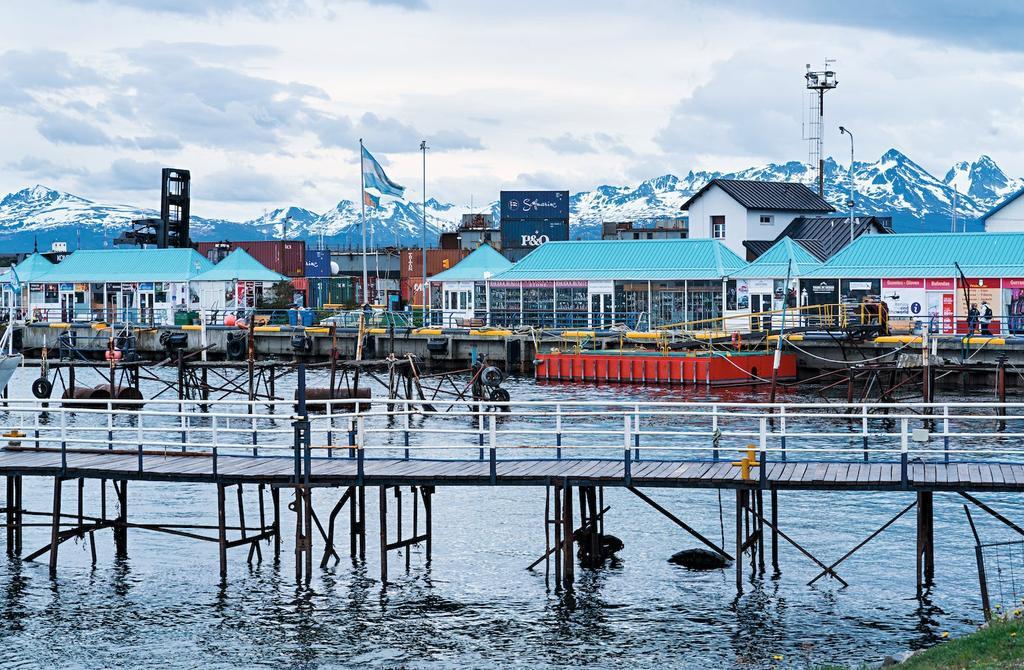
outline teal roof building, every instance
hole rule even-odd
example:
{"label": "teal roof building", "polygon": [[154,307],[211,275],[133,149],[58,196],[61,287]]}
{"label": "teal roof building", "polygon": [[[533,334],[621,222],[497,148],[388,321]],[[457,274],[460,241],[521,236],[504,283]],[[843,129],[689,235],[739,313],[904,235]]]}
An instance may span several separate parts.
{"label": "teal roof building", "polygon": [[249,254],[243,249],[239,247],[210,269],[193,278],[192,281],[267,281],[271,282],[288,281],[287,277],[267,268]]}
{"label": "teal roof building", "polygon": [[214,267],[213,263],[193,249],[137,249],[79,250],[71,253],[60,263],[52,266],[48,272],[42,274],[37,280],[43,282],[84,282],[95,283],[118,282],[190,282]]}
{"label": "teal roof building", "polygon": [[13,283],[15,273],[19,282],[37,282],[46,281],[41,278],[55,267],[53,263],[39,253],[33,253],[15,266],[13,275],[9,267],[0,274],[0,283]]}
{"label": "teal roof building", "polygon": [[860,237],[826,262],[801,277],[808,278],[947,278],[959,276],[961,270],[969,278],[999,278],[1003,277],[1024,278],[1024,233],[924,233],[920,234],[870,235]]}
{"label": "teal roof building", "polygon": [[751,278],[786,278],[788,273],[793,278],[806,276],[808,272],[819,268],[822,264],[820,260],[799,243],[788,237],[783,237],[754,261],[732,275],[738,278],[744,279]]}
{"label": "teal roof building", "polygon": [[451,268],[429,278],[429,282],[463,281],[484,281],[511,268],[514,264],[488,244],[483,244]]}
{"label": "teal roof building", "polygon": [[553,241],[543,244],[509,269],[490,278],[497,281],[619,280],[636,281],[709,280],[735,274],[747,265],[745,261],[719,241],[707,239],[668,239],[656,240]]}

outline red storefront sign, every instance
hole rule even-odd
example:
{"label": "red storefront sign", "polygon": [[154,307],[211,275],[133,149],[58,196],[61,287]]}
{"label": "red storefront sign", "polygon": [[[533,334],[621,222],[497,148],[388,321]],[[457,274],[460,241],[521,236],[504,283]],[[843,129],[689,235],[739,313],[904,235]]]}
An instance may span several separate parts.
{"label": "red storefront sign", "polygon": [[925,279],[882,279],[882,289],[920,289],[925,287]]}
{"label": "red storefront sign", "polygon": [[952,278],[948,279],[926,279],[926,290],[943,291],[948,291],[956,289],[955,281]]}

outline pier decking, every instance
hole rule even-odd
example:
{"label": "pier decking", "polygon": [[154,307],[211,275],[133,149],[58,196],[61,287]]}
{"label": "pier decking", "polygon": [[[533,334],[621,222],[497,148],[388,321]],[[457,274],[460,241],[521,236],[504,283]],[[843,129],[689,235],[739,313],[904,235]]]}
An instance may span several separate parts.
{"label": "pier decking", "polygon": [[[311,459],[310,485],[340,487],[355,485],[376,486],[418,485],[473,486],[545,486],[554,481],[569,480],[576,485],[667,487],[757,488],[764,487],[779,490],[886,491],[890,490],[1024,492],[1024,463],[909,463],[905,483],[900,462],[780,462],[767,465],[763,483],[759,466],[752,466],[747,480],[741,478],[741,468],[730,461],[643,460],[631,462],[628,480],[623,462],[606,459],[539,459],[503,460],[495,464],[493,477],[489,460],[421,459],[364,459],[361,476],[356,458],[340,457]],[[288,484],[294,480],[294,460],[286,457],[233,455],[220,457],[214,474],[211,457],[204,455],[147,455],[141,471],[136,455],[68,451],[63,462],[60,451],[17,448],[0,451],[0,476],[32,476],[178,482]]]}

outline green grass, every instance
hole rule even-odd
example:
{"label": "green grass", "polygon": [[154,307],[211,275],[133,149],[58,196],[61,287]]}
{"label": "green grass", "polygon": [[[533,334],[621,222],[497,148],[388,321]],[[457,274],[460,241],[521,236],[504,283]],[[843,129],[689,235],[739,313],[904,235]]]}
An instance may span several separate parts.
{"label": "green grass", "polygon": [[[911,658],[903,664],[893,667],[897,670],[1024,670],[1024,620],[1019,618],[1005,622],[993,622],[989,627],[959,638],[949,638]],[[817,670],[844,670],[835,666],[823,666]]]}
{"label": "green grass", "polygon": [[984,670],[993,669],[1024,669],[1024,622],[1020,618],[1005,622],[994,622],[986,628],[960,638],[951,638],[915,656],[899,667],[902,670],[973,669]]}

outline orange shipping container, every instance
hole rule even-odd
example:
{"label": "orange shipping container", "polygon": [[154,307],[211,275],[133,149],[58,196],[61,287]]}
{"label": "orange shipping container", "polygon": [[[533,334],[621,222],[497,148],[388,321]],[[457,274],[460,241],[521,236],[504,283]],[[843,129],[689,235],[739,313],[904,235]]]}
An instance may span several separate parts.
{"label": "orange shipping container", "polygon": [[[428,278],[453,267],[470,253],[469,250],[459,249],[427,249],[427,274]],[[402,249],[401,254],[401,275],[402,279],[422,277],[422,249]]]}

